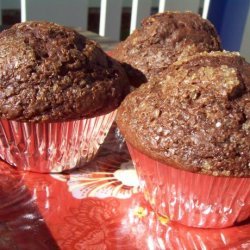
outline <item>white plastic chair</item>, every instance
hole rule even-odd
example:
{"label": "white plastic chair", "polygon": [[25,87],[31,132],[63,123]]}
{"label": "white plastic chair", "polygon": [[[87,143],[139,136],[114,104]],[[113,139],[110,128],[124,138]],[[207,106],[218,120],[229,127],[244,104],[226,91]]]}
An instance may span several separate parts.
{"label": "white plastic chair", "polygon": [[72,0],[74,1],[66,0],[21,0],[21,21],[34,20],[46,20],[62,24],[62,25],[76,27],[82,27],[83,29],[87,29],[88,11],[88,0]]}
{"label": "white plastic chair", "polygon": [[[130,33],[140,25],[141,20],[145,17],[150,15],[152,6],[156,7],[160,13],[166,10],[177,10],[181,11],[188,10],[196,12],[201,8],[203,9],[202,17],[206,18],[210,9],[210,2],[214,0],[135,0],[20,0],[21,4],[21,21],[40,19],[57,22],[63,25],[75,27],[80,27],[83,29],[87,29],[88,13],[89,6],[97,5],[95,6],[100,8],[100,16],[99,35],[108,37],[115,41],[120,41],[121,22],[122,8],[124,5],[131,6],[131,14]],[[250,61],[250,12],[249,10],[244,31],[242,35],[242,40],[240,50],[241,54]],[[1,7],[1,2],[9,3],[10,5],[11,0],[0,0],[0,9]],[[235,1],[235,4],[240,4],[241,1]],[[13,2],[19,0],[12,0]]]}

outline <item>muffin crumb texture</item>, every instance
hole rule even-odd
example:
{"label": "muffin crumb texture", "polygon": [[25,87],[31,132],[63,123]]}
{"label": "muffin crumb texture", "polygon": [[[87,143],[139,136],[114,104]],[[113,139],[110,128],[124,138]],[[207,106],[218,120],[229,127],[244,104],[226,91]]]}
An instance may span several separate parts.
{"label": "muffin crumb texture", "polygon": [[224,52],[216,52],[208,53],[204,52],[178,62],[170,66],[164,79],[149,82],[136,90],[126,98],[119,109],[117,120],[119,126],[127,141],[139,150],[149,156],[169,165],[189,171],[218,176],[235,176],[239,177],[250,176],[250,65],[242,58],[236,54]]}
{"label": "muffin crumb texture", "polygon": [[203,19],[197,14],[189,12],[166,12],[156,14],[144,19],[142,22],[141,27],[136,30],[123,42],[121,42],[113,52],[113,57],[123,62],[132,83],[136,86],[158,76],[160,76],[170,65],[176,61],[199,52],[221,50],[220,40],[214,27],[208,20]]}
{"label": "muffin crumb texture", "polygon": [[89,40],[75,31],[71,29],[52,23],[46,22],[31,21],[17,24],[0,34],[0,117],[11,120],[31,122],[46,121],[62,121],[74,119],[79,119],[83,117],[91,117],[103,114],[115,109],[126,94],[127,90],[128,82],[126,75],[119,63],[107,56],[95,42]]}

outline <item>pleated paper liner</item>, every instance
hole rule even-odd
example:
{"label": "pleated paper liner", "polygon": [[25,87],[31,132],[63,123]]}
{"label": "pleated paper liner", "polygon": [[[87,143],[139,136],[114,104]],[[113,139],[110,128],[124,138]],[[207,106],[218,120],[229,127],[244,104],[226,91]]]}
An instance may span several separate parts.
{"label": "pleated paper liner", "polygon": [[[125,171],[124,164],[129,164],[126,152],[120,149],[123,145],[123,140],[115,136],[107,136],[94,160],[84,166],[64,174],[42,174],[30,172],[19,171],[0,160],[0,249],[80,249],[174,249],[202,249],[206,250],[215,249],[250,249],[250,221],[232,227],[219,229],[208,229],[188,227],[170,220],[152,211],[150,204],[145,200],[143,194],[139,193],[124,196],[120,196],[130,178]],[[115,173],[119,168],[126,182],[119,192],[109,192],[111,185],[113,190],[120,186],[119,177],[116,182],[105,187],[102,191],[96,192],[104,187],[103,182],[94,182],[93,186],[86,185],[87,182],[92,182],[94,177],[102,173],[113,177],[113,182],[116,177]],[[75,197],[71,190],[72,184],[77,189],[86,195]],[[105,179],[105,183],[109,183],[111,179]],[[103,196],[105,189],[109,195]],[[85,176],[86,181],[82,182]]]}
{"label": "pleated paper liner", "polygon": [[245,220],[250,217],[250,178],[222,177],[218,177],[194,173],[178,169],[164,164],[148,157],[128,144],[129,150],[137,171],[140,180],[140,184],[146,198],[150,203],[155,212],[160,215],[188,226],[207,228],[223,228],[228,227]]}
{"label": "pleated paper liner", "polygon": [[0,119],[0,156],[3,160],[19,169],[24,170],[44,173],[49,172],[59,172],[81,166],[92,159],[95,155],[103,142],[114,120],[116,113],[116,111],[104,115],[87,119],[76,120],[64,122],[46,123],[47,122],[35,123],[31,123],[11,121]]}

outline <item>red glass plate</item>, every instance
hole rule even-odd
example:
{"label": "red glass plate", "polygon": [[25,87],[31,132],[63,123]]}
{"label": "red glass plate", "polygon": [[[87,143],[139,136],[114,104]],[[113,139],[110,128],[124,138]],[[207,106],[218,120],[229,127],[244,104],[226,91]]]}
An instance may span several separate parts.
{"label": "red glass plate", "polygon": [[43,174],[23,172],[19,172],[4,162],[0,162],[0,249],[115,249],[221,249],[250,249],[250,222],[226,229],[202,229],[192,228],[168,221],[164,218],[156,215],[149,206],[138,189],[138,181],[124,142],[114,125],[110,133],[95,159],[82,169],[78,169],[64,174]]}

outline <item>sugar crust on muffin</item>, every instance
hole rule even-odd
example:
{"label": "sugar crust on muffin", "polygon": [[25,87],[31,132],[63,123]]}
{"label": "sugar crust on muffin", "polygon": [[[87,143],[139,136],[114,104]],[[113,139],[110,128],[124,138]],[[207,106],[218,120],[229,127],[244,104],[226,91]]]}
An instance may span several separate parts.
{"label": "sugar crust on muffin", "polygon": [[190,12],[166,12],[153,15],[143,20],[140,28],[136,29],[126,40],[120,43],[112,53],[115,58],[123,62],[132,83],[137,86],[156,76],[166,68],[176,61],[199,52],[208,51],[214,51],[221,50],[220,40],[214,27],[209,21],[201,18],[198,14]]}
{"label": "sugar crust on muffin", "polygon": [[250,65],[241,57],[235,53],[223,52],[214,52],[208,53],[204,52],[174,63],[163,78],[144,84],[128,96],[121,105],[118,111],[117,122],[126,140],[133,146],[150,157],[175,167],[190,171],[217,176],[250,176]]}
{"label": "sugar crust on muffin", "polygon": [[71,29],[53,23],[40,21],[31,21],[14,25],[11,28],[0,33],[0,117],[11,120],[36,122],[41,121],[62,121],[74,119],[79,119],[83,117],[91,117],[107,113],[115,109],[120,103],[128,91],[128,80],[125,72],[118,62],[106,55],[96,42],[90,40]]}

